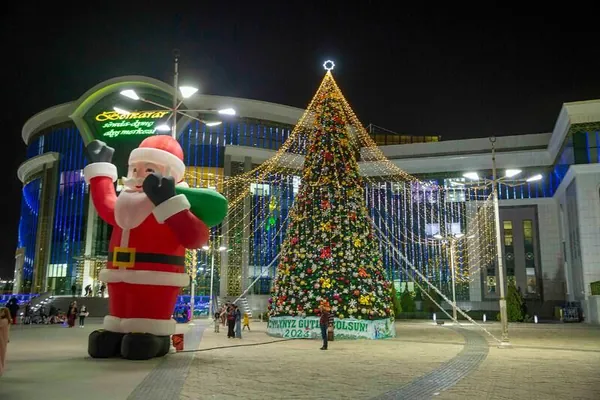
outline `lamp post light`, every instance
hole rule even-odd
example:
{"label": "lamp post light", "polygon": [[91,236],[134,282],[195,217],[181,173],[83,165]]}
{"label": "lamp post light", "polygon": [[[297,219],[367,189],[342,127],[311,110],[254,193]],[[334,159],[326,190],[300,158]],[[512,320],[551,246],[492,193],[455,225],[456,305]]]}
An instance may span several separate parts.
{"label": "lamp post light", "polygon": [[[173,138],[177,138],[177,116],[180,115],[200,122],[210,127],[222,124],[222,121],[218,120],[209,121],[202,119],[190,114],[191,113],[213,113],[221,115],[232,116],[237,114],[234,108],[210,109],[190,109],[180,110],[183,100],[179,101],[179,97],[186,99],[190,98],[198,92],[198,88],[191,86],[179,86],[179,75],[178,66],[180,54],[178,50],[174,50],[174,85],[173,102],[172,107],[168,107],[148,99],[142,97],[132,89],[125,89],[120,92],[121,95],[132,100],[141,101],[169,111],[169,116],[164,124],[156,126],[156,131],[163,132],[170,132]],[[112,107],[117,113],[125,115],[131,112],[121,107]],[[171,125],[168,124],[172,117]]]}
{"label": "lamp post light", "polygon": [[207,245],[206,245],[201,248],[205,251],[209,252],[211,255],[211,269],[210,278],[209,305],[208,309],[209,317],[212,312],[213,303],[214,269],[215,251],[223,252],[227,250],[227,247],[222,245],[215,249],[214,249]]}
{"label": "lamp post light", "polygon": [[[536,181],[542,180],[543,176],[540,174],[533,175],[525,179],[513,179],[523,172],[519,169],[506,169],[503,177],[498,178],[496,164],[495,137],[490,137],[492,160],[492,195],[495,225],[495,236],[497,257],[499,293],[500,296],[499,303],[502,331],[500,347],[506,347],[510,345],[508,330],[507,308],[506,304],[504,280],[504,265],[502,251],[499,208],[498,189],[498,184],[504,182],[510,182],[510,185],[517,186]],[[480,178],[477,172],[467,172],[462,176],[474,181],[479,181]],[[484,180],[484,186],[488,186],[490,183]]]}
{"label": "lamp post light", "polygon": [[[494,137],[490,139],[492,147],[492,163],[493,177],[492,181],[493,187],[492,192],[494,212],[497,259],[497,261],[499,272],[498,277],[500,288],[500,295],[499,304],[502,329],[501,340],[501,344],[505,345],[509,345],[507,311],[505,295],[504,280],[504,269],[502,251],[500,226],[499,205],[497,186],[497,174],[496,167],[495,146],[496,138]],[[521,171],[518,172],[509,170],[511,177],[520,173]],[[509,173],[506,174],[508,177]]]}
{"label": "lamp post light", "polygon": [[457,322],[457,314],[456,297],[455,264],[455,254],[454,249],[456,240],[460,239],[464,237],[464,233],[458,233],[449,235],[445,237],[438,233],[433,236],[435,239],[449,242],[450,252],[450,264],[451,268],[452,290],[452,300],[453,318],[454,322]]}
{"label": "lamp post light", "polygon": [[190,299],[190,313],[191,311],[190,323],[194,318],[194,308],[195,292],[196,290],[195,285],[195,281],[197,277],[197,250],[193,250],[192,256],[191,275]]}

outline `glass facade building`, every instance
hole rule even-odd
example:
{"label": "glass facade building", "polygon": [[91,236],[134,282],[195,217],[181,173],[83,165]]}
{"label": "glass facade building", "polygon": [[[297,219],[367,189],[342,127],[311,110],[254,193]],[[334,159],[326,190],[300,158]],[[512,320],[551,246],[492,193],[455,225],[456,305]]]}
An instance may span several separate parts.
{"label": "glass facade building", "polygon": [[[90,206],[88,188],[81,173],[86,163],[85,144],[93,139],[101,139],[117,149],[115,162],[121,175],[125,174],[128,154],[144,137],[135,135],[116,137],[106,136],[98,117],[120,103],[119,88],[134,87],[159,103],[170,104],[169,91],[154,82],[150,85],[142,80],[139,84],[125,79],[108,94],[100,86],[65,110],[63,121],[31,129],[27,139],[27,159],[18,172],[23,182],[20,223],[18,229],[18,247],[24,254],[18,291],[22,293],[50,291],[57,294],[68,294],[74,282],[81,290],[85,283],[96,278],[106,256],[111,228],[99,219]],[[422,182],[414,183],[370,182],[365,189],[365,200],[374,223],[417,268],[446,294],[450,293],[451,269],[447,252],[440,246],[428,244],[427,239],[444,229],[454,232],[465,232],[469,202],[477,198],[485,198],[492,193],[489,185],[476,192],[465,190],[463,171],[446,171],[442,165],[437,173],[415,174]],[[225,235],[229,237],[229,254],[198,252],[197,279],[198,294],[207,295],[209,291],[211,266],[215,266],[214,287],[217,295],[238,295],[257,279],[249,294],[268,294],[276,269],[275,261],[285,237],[288,214],[301,183],[299,176],[290,175],[283,179],[251,185],[249,198],[239,211],[231,210],[232,218],[244,218],[244,222],[232,221],[212,229],[213,242]],[[240,116],[225,119],[221,125],[210,127],[195,121],[181,121],[178,136],[188,173],[186,180],[192,186],[215,188],[221,192],[221,178],[246,172],[270,157],[289,137],[302,110],[260,102],[214,96],[209,100],[215,102],[239,102]],[[553,164],[522,168],[542,175],[543,179],[521,185],[497,184],[500,201],[548,199],[555,196],[572,165],[594,164],[600,161],[600,125],[588,123],[571,125]],[[538,261],[537,220],[529,218],[503,221],[504,248],[507,254],[513,254],[512,243],[518,237],[524,244],[526,257],[522,280],[532,293],[542,284]],[[411,137],[372,127],[368,130],[376,143],[384,145],[439,142],[440,136]],[[410,282],[405,263],[382,244],[381,250],[389,279],[399,282]],[[483,267],[486,273],[482,280],[481,294],[495,295],[496,268],[491,264]],[[233,158],[227,150],[236,146],[267,152],[258,160],[250,150],[244,157]],[[472,300],[473,284],[461,283],[457,289],[457,299]],[[507,259],[508,277],[519,277],[518,265]],[[460,259],[457,268],[465,273],[469,266],[466,255]],[[485,175],[491,175],[491,171],[480,171]],[[234,274],[239,281],[232,284]],[[227,264],[228,273],[221,269]]]}

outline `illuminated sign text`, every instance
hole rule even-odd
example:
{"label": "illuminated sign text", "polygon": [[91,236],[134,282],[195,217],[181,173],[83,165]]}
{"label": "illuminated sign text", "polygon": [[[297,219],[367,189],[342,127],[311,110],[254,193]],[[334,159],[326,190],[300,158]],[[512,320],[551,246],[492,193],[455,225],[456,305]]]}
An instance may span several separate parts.
{"label": "illuminated sign text", "polygon": [[95,119],[99,124],[99,129],[101,137],[114,138],[122,136],[128,136],[151,135],[155,133],[159,120],[169,114],[169,111],[142,111],[123,114],[113,111],[106,111],[96,115]]}

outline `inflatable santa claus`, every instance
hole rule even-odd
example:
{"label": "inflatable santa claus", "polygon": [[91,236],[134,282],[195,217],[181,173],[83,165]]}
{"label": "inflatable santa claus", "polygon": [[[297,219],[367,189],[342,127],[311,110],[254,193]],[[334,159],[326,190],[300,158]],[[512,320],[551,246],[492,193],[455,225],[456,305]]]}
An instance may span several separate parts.
{"label": "inflatable santa claus", "polygon": [[122,179],[124,188],[117,197],[114,183],[117,178],[117,167],[111,163],[114,150],[101,141],[93,141],[87,147],[91,163],[84,168],[84,176],[90,187],[91,198],[100,217],[113,227],[109,248],[107,267],[100,272],[99,280],[107,283],[109,296],[109,314],[104,319],[103,329],[92,332],[89,338],[88,353],[95,358],[122,357],[128,359],[149,359],[167,354],[170,347],[170,336],[176,332],[176,323],[172,318],[180,288],[187,286],[190,279],[184,268],[185,248],[198,248],[206,244],[209,238],[209,227],[218,224],[224,219],[227,207],[227,200],[215,191],[204,189],[190,189],[183,181],[185,170],[182,148],[176,140],[166,135],[156,135],[146,139],[130,153],[128,175]]}

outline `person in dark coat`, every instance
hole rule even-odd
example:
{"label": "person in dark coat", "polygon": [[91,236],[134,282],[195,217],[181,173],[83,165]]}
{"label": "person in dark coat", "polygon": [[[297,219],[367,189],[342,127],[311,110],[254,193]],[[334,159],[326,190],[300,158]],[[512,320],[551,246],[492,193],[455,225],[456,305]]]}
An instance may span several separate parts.
{"label": "person in dark coat", "polygon": [[19,309],[19,305],[16,297],[12,297],[6,305],[6,308],[8,308],[11,315],[12,323],[13,325],[17,323],[17,318]]}
{"label": "person in dark coat", "polygon": [[76,300],[70,304],[67,314],[67,317],[68,327],[71,328],[74,326],[75,320],[79,312],[78,309]]}
{"label": "person in dark coat", "polygon": [[322,303],[320,309],[321,314],[320,317],[320,323],[321,333],[323,342],[323,346],[319,350],[328,350],[328,331],[330,316],[330,309],[328,304]]}
{"label": "person in dark coat", "polygon": [[227,318],[228,334],[228,338],[235,338],[235,334],[234,330],[236,321],[235,318],[235,310],[233,305],[230,305],[227,312]]}

